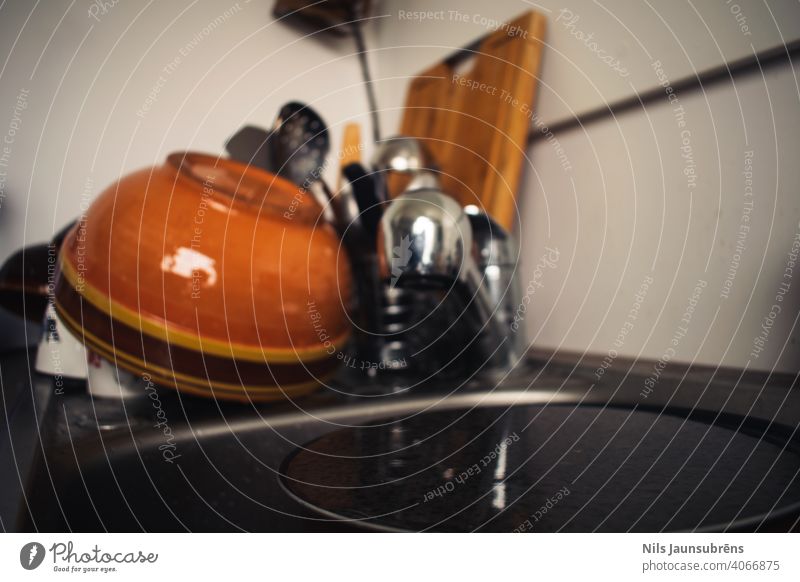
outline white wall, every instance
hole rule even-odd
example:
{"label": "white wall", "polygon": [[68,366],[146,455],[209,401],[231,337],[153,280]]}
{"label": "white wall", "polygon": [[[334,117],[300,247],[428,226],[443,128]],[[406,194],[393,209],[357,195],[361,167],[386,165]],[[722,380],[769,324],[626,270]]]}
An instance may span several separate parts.
{"label": "white wall", "polygon": [[[136,2],[105,2],[109,7],[104,13],[93,0],[33,2],[9,0],[0,9],[0,141],[15,128],[7,157],[0,210],[0,256],[2,260],[20,246],[49,239],[56,230],[78,215],[83,194],[90,200],[123,173],[139,167],[161,163],[169,152],[185,149],[222,153],[225,140],[245,123],[269,127],[281,103],[295,99],[312,103],[331,127],[333,151],[338,151],[342,124],[351,119],[362,120],[367,131],[366,100],[352,43],[307,38],[271,19],[272,0]],[[148,111],[142,111],[150,92],[160,84],[160,92]],[[22,90],[25,108],[15,120],[14,108]],[[163,70],[180,57],[176,67]]]}
{"label": "white wall", "polygon": [[[665,101],[557,136],[574,169],[564,172],[550,143],[541,140],[529,152],[532,163],[521,188],[521,240],[525,259],[521,280],[529,282],[545,246],[556,247],[563,254],[557,267],[544,273],[528,322],[528,330],[537,345],[603,353],[615,348],[620,353],[658,359],[668,350],[698,279],[707,282],[689,324],[686,337],[680,339],[673,359],[736,366],[797,371],[800,353],[796,318],[800,304],[800,265],[795,269],[793,286],[768,337],[766,349],[757,359],[750,356],[754,340],[773,304],[794,238],[800,235],[800,182],[797,77],[800,67],[780,67],[737,78],[735,86],[727,83],[679,96],[691,134],[690,142],[697,169],[697,187],[690,191],[683,171],[682,142],[671,106]],[[634,304],[637,291],[647,275],[653,278],[637,320],[621,347],[613,345]],[[746,152],[752,151],[752,197],[746,196]],[[749,227],[740,247],[741,258],[735,266],[741,224]],[[733,273],[727,298],[722,295],[732,267]]]}
{"label": "white wall", "polygon": [[[680,92],[677,104],[684,108],[684,129],[667,100],[556,135],[572,169],[564,171],[552,143],[541,139],[527,151],[529,159],[520,193],[521,278],[524,286],[533,279],[539,282],[525,321],[533,345],[606,354],[660,358],[795,372],[800,369],[797,318],[800,301],[800,266],[795,268],[793,285],[782,303],[775,300],[800,219],[800,130],[798,68],[784,64],[701,89]],[[487,31],[485,20],[505,20],[538,5],[550,19],[537,111],[548,125],[658,85],[659,79],[651,63],[659,59],[670,81],[800,37],[800,4],[793,2],[593,2],[589,0],[526,2],[513,1],[410,1],[382,3],[374,40],[384,126],[397,129],[408,78]],[[629,73],[625,78],[599,61],[597,55],[575,37],[575,29],[592,35],[599,47],[620,60]],[[690,190],[681,149],[683,129],[688,130],[696,181]],[[745,151],[752,151],[752,212],[743,219],[745,204]],[[536,268],[547,246],[560,252],[555,268]],[[398,11],[445,10],[443,16],[419,21]],[[653,277],[635,317],[629,317],[640,286]],[[579,17],[570,28],[556,21],[562,8]],[[762,326],[776,302],[783,310],[763,333]],[[737,251],[737,236],[744,219],[750,230]],[[765,333],[764,349],[753,358],[754,340]],[[468,23],[455,22],[448,10],[471,15]],[[700,280],[706,283],[693,307],[693,290]],[[688,307],[694,308],[687,325],[682,320]],[[728,297],[721,291],[730,277]]]}
{"label": "white wall", "polygon": [[[497,25],[529,10],[538,10],[548,17],[548,30],[538,100],[538,114],[547,125],[588,111],[655,86],[658,82],[649,66],[652,61],[660,59],[673,80],[769,48],[800,37],[800,7],[795,0],[775,0],[764,4],[739,0],[688,1],[684,0],[608,0],[601,2],[590,0],[435,0],[382,0],[373,17],[377,46],[374,55],[382,81],[380,85],[380,102],[387,128],[398,127],[407,80],[455,50],[496,29]],[[624,76],[606,65],[585,45],[595,41],[598,49],[617,59],[629,74]],[[425,18],[410,17],[409,13],[436,12]],[[575,37],[580,33],[594,37],[583,43]],[[749,29],[743,34],[734,11]]]}
{"label": "white wall", "polygon": [[[556,162],[552,144],[542,140],[528,150],[530,160],[520,195],[523,285],[532,279],[546,246],[560,249],[557,267],[545,270],[525,321],[535,345],[607,353],[626,322],[638,288],[651,272],[654,281],[618,353],[659,359],[668,351],[697,280],[707,281],[685,336],[678,340],[673,359],[792,371],[798,369],[797,314],[800,295],[798,272],[758,359],[749,355],[774,299],[800,217],[799,121],[797,69],[784,65],[678,96],[685,110],[698,179],[693,193],[688,191],[675,116],[666,101],[557,135],[573,167],[568,173]],[[225,139],[245,122],[268,126],[281,102],[299,98],[314,104],[332,127],[334,148],[338,147],[341,125],[352,118],[361,121],[364,135],[369,135],[366,100],[351,44],[302,39],[293,31],[270,21],[271,1],[149,3],[119,2],[95,20],[89,16],[91,1],[33,3],[7,0],[0,9],[0,72],[0,140],[15,130],[5,155],[0,214],[0,257],[27,243],[42,241],[78,214],[84,191],[90,199],[123,172],[162,161],[167,153],[181,148],[220,152]],[[670,80],[800,37],[800,4],[789,0],[761,4],[746,2],[568,2],[386,0],[377,7],[369,34],[385,134],[397,127],[409,77],[487,31],[486,20],[501,21],[537,5],[550,16],[550,24],[537,108],[549,124],[658,84],[650,62],[660,59]],[[744,205],[744,151],[753,150],[753,209],[749,231],[727,300],[719,297],[734,256]],[[469,22],[399,19],[399,10],[456,10],[477,17]],[[620,60],[631,74],[621,78],[573,35],[575,29],[594,36],[599,47]],[[165,67],[200,33],[202,39],[168,75],[150,111],[137,115]],[[555,20],[563,7],[580,17],[572,29]],[[207,36],[202,30],[227,10],[230,14]],[[739,28],[733,6],[745,17],[749,36]],[[14,109],[23,88],[25,109],[15,118]]]}

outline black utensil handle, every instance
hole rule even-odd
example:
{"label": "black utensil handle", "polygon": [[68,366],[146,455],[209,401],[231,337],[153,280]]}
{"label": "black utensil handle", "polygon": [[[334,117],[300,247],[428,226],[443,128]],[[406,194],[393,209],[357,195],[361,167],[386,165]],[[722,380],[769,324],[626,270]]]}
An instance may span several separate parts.
{"label": "black utensil handle", "polygon": [[377,186],[374,178],[360,163],[352,163],[342,169],[343,174],[350,184],[360,212],[362,225],[367,233],[371,236],[377,234],[377,229],[383,210],[377,190]]}

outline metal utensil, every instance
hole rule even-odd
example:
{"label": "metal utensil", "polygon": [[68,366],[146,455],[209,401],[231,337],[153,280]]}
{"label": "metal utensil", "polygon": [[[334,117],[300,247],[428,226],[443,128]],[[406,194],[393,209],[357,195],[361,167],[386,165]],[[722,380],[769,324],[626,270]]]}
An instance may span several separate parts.
{"label": "metal utensil", "polygon": [[[414,138],[402,136],[394,136],[378,143],[372,159],[372,165],[378,184],[380,195],[383,200],[393,199],[406,190],[424,187],[434,189],[438,188],[437,168],[431,156],[421,142]],[[425,182],[419,184],[420,179]]]}
{"label": "metal utensil", "polygon": [[[515,335],[509,324],[513,319],[513,311],[517,309],[514,274],[514,249],[505,233],[487,215],[476,212],[472,209],[468,212],[454,199],[437,190],[418,190],[405,193],[392,202],[384,214],[379,225],[378,248],[382,277],[392,285],[412,289],[455,289],[462,306],[461,312],[473,332],[468,337],[478,337],[479,360],[507,370],[519,360],[521,336]],[[477,249],[473,244],[477,237]]]}
{"label": "metal utensil", "polygon": [[327,126],[319,115],[309,106],[299,102],[289,102],[281,108],[273,126],[269,142],[270,164],[273,172],[301,186],[305,187],[320,179],[330,146]]}
{"label": "metal utensil", "polygon": [[244,126],[226,142],[226,150],[232,159],[261,168],[285,178],[300,186],[307,187],[312,183],[320,179],[326,157],[330,148],[327,126],[317,112],[307,105],[299,102],[289,102],[281,107],[270,131],[253,126]]}
{"label": "metal utensil", "polygon": [[472,242],[472,232],[469,220],[462,207],[452,198],[436,190],[421,190],[406,193],[392,202],[382,217],[378,237],[378,253],[386,259],[382,264],[382,276],[402,286],[406,282],[441,280],[450,282],[467,277],[469,271]]}
{"label": "metal utensil", "polygon": [[226,145],[226,150],[231,158],[240,162],[267,170],[272,171],[270,164],[270,156],[268,152],[270,133],[263,129],[258,127],[248,125],[243,127],[227,140]]}

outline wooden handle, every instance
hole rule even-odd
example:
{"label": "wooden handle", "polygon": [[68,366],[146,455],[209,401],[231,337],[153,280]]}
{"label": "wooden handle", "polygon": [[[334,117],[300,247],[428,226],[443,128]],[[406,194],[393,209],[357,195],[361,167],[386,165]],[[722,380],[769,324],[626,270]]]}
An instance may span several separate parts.
{"label": "wooden handle", "polygon": [[421,139],[442,171],[441,182],[443,190],[458,200],[462,205],[475,204],[482,207],[507,229],[512,229],[516,208],[516,196],[533,116],[533,108],[546,26],[545,16],[529,10],[483,39],[475,53],[471,69],[462,74],[452,59],[441,62],[423,72],[412,81],[407,94],[401,133]]}

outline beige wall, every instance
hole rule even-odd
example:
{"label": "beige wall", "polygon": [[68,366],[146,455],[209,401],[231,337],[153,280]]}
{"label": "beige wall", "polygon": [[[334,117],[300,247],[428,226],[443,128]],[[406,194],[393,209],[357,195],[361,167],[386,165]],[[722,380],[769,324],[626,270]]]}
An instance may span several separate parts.
{"label": "beige wall", "polygon": [[[297,99],[313,103],[331,127],[333,143],[339,145],[342,123],[353,118],[366,121],[366,101],[352,43],[301,38],[295,31],[271,20],[272,1],[252,0],[202,2],[190,1],[150,2],[106,1],[106,11],[90,0],[45,2],[36,4],[22,0],[8,0],[0,10],[0,55],[8,60],[0,62],[0,140],[12,122],[19,127],[10,146],[9,161],[0,210],[0,256],[4,258],[22,245],[42,241],[79,214],[83,199],[90,200],[119,176],[133,169],[162,162],[168,153],[182,148],[222,154],[226,139],[245,123],[269,126],[282,102]],[[22,90],[25,109],[15,118],[14,107]],[[147,110],[149,94],[158,92]]]}
{"label": "beige wall", "polygon": [[[526,315],[527,332],[536,346],[623,355],[797,372],[800,353],[796,318],[800,304],[800,266],[785,301],[775,301],[800,220],[800,170],[797,160],[800,144],[797,68],[784,64],[705,88],[680,92],[677,105],[663,101],[556,135],[572,169],[564,170],[552,142],[541,140],[528,149],[528,165],[520,192],[521,278],[524,286],[535,279],[532,309]],[[652,63],[658,60],[670,81],[800,37],[800,6],[795,2],[649,2],[522,2],[514,0],[426,2],[383,2],[374,38],[384,125],[397,128],[408,77],[486,32],[490,21],[502,21],[536,5],[550,17],[537,112],[548,125],[656,86],[660,80]],[[575,31],[583,32],[624,66],[627,76],[600,62]],[[547,247],[560,250],[556,267],[536,268]],[[444,13],[422,21],[407,12],[443,9]],[[681,132],[688,128],[691,164],[683,157]],[[746,197],[745,170],[751,171],[752,197]],[[775,303],[783,309],[772,324],[769,315]],[[683,106],[683,129],[673,106]],[[751,168],[745,164],[747,151],[752,151]],[[696,173],[692,182],[683,171]],[[740,239],[743,224],[750,230]]]}
{"label": "beige wall", "polygon": [[[520,194],[521,280],[541,279],[524,323],[535,345],[627,355],[794,371],[799,367],[796,316],[800,299],[800,273],[795,278],[774,322],[770,316],[800,219],[800,190],[797,69],[786,64],[678,95],[688,125],[696,187],[690,190],[676,115],[666,100],[557,135],[572,167],[566,172],[557,161],[552,143],[540,140],[527,151],[530,159]],[[0,139],[13,134],[5,146],[0,215],[0,254],[4,257],[26,243],[42,241],[79,213],[81,204],[126,171],[161,161],[169,151],[186,148],[220,153],[225,139],[243,123],[269,124],[281,102],[297,98],[314,103],[331,126],[335,145],[344,121],[359,119],[367,136],[366,99],[350,43],[300,38],[295,31],[270,21],[271,2],[119,2],[104,11],[90,1],[33,3],[7,0],[0,11],[0,54],[9,56],[0,69]],[[652,61],[659,60],[670,80],[800,37],[800,4],[786,0],[761,4],[745,2],[568,2],[387,0],[378,4],[368,33],[385,134],[397,127],[408,77],[502,21],[536,5],[549,15],[550,24],[537,111],[550,124],[658,84]],[[575,34],[592,34],[597,46],[620,61],[628,76],[605,65]],[[746,213],[745,155],[752,150],[752,212]],[[546,246],[560,250],[558,265],[535,274]],[[443,10],[444,21],[400,17],[399,11]],[[681,322],[699,281],[705,282],[687,325]],[[637,294],[651,276],[651,282],[637,309]],[[156,86],[159,94],[146,112],[142,109]],[[468,22],[455,22],[448,11],[455,11]],[[740,238],[745,213],[750,231]],[[751,354],[764,341],[757,358]]]}

